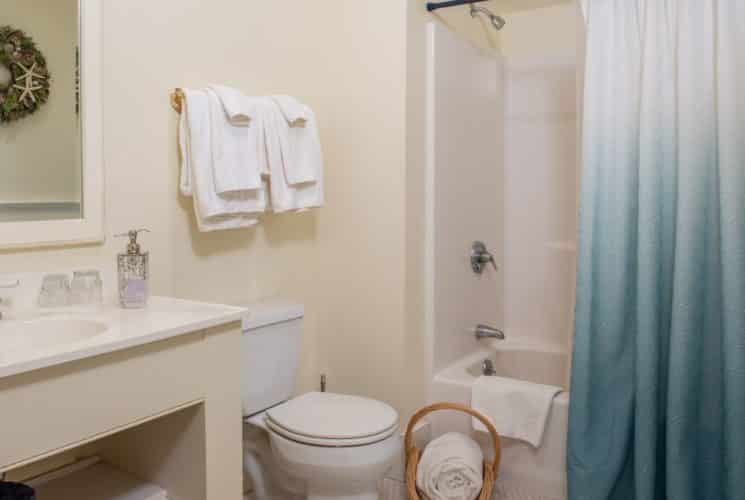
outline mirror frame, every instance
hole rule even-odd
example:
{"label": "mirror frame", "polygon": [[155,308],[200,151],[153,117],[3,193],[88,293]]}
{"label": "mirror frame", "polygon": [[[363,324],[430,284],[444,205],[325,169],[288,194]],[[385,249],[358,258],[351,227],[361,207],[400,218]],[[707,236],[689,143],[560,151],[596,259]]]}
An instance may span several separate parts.
{"label": "mirror frame", "polygon": [[103,33],[101,0],[78,0],[78,45],[80,52],[80,101],[82,193],[83,219],[43,221],[31,221],[0,223],[0,248],[31,248],[36,247],[91,244],[104,241],[105,197],[103,135],[103,80],[102,76]]}

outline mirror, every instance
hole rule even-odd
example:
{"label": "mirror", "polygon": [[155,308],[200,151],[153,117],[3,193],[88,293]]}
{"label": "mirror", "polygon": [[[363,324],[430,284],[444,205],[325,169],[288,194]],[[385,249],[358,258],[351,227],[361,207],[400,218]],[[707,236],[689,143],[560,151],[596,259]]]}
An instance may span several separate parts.
{"label": "mirror", "polygon": [[101,124],[101,49],[99,0],[3,0],[0,4],[0,248],[100,241],[103,237],[103,192]]}
{"label": "mirror", "polygon": [[0,95],[4,102],[0,119],[3,123],[0,138],[0,154],[4,165],[0,172],[0,222],[61,219],[78,219],[82,217],[81,160],[77,84],[78,0],[3,0],[0,18],[0,43],[3,47],[0,63],[4,77],[0,79]]}

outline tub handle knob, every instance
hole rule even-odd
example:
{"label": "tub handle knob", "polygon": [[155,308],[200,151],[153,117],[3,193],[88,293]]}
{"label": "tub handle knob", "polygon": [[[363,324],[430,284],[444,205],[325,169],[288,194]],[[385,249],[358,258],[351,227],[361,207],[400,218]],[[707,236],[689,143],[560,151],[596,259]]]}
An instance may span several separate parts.
{"label": "tub handle knob", "polygon": [[473,272],[478,275],[482,274],[486,265],[491,264],[496,272],[497,270],[497,265],[494,257],[488,250],[485,244],[479,240],[472,243],[472,249],[470,259]]}

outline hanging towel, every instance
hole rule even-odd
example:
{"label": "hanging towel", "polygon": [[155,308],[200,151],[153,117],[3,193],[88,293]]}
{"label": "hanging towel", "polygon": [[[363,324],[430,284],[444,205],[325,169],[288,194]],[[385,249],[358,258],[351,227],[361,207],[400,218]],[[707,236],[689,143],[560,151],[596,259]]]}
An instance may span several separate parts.
{"label": "hanging towel", "polygon": [[261,98],[247,96],[237,89],[219,85],[213,84],[209,86],[217,95],[220,99],[230,122],[235,126],[243,126],[250,127],[252,136],[250,140],[255,146],[258,160],[257,169],[261,175],[268,175],[269,173],[266,147],[264,110]]}
{"label": "hanging towel", "polygon": [[256,213],[264,211],[267,206],[265,185],[260,189],[232,193],[222,196],[216,192],[213,178],[211,127],[209,96],[206,91],[184,89],[184,105],[179,124],[179,142],[182,161],[180,187],[182,194],[193,198],[196,220],[200,231],[210,231],[254,226],[257,222]]}
{"label": "hanging towel", "polygon": [[[291,183],[286,173],[290,170],[287,166],[292,157],[287,134],[288,126],[286,119],[275,100],[271,98],[266,98],[261,101],[261,111],[265,124],[265,136],[269,171],[271,182],[271,209],[277,213],[291,211],[298,211],[323,206],[324,200],[322,162],[320,160],[320,145],[316,129],[312,128],[308,132],[313,134],[318,145],[318,168],[313,182]],[[310,113],[308,123],[315,120],[311,111],[307,109]]]}
{"label": "hanging towel", "polygon": [[[236,108],[239,97],[224,88],[220,89],[219,93],[209,87],[206,91],[209,103],[211,136],[212,144],[212,161],[214,181],[216,192],[220,194],[259,189],[261,188],[261,173],[262,163],[261,159],[264,149],[261,143],[262,134],[261,127],[256,123],[238,121],[242,125],[234,125],[230,117],[247,116],[246,104],[241,105],[240,111]],[[228,100],[222,100],[221,95],[225,95]]]}
{"label": "hanging towel", "polygon": [[250,104],[245,95],[240,91],[230,87],[214,84],[207,86],[216,93],[221,101],[228,119],[233,126],[249,126],[253,118]]}
{"label": "hanging towel", "polygon": [[285,119],[290,123],[294,123],[308,119],[306,112],[307,109],[305,105],[292,96],[282,95],[273,95],[272,98],[278,105]]}
{"label": "hanging towel", "polygon": [[[563,389],[558,387],[532,383],[516,379],[491,376],[482,376],[477,379],[472,387],[472,408],[481,413],[491,420],[499,434],[505,437],[522,440],[527,442],[536,448],[540,446],[554,397]],[[486,427],[474,417],[473,426],[476,430],[487,432]]]}
{"label": "hanging towel", "polygon": [[479,494],[483,485],[483,454],[478,444],[468,437],[459,433],[447,433],[430,442],[424,450],[420,459],[417,469],[416,486],[428,500],[474,500]]}
{"label": "hanging towel", "polygon": [[311,109],[291,96],[272,96],[284,119],[278,124],[280,136],[282,143],[285,174],[288,184],[293,185],[317,181],[322,167],[322,159],[319,135],[315,116]]}

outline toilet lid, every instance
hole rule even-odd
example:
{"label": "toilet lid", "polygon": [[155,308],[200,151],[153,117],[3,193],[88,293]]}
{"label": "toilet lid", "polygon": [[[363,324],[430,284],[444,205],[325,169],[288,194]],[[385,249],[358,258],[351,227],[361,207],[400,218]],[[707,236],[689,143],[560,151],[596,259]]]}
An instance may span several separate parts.
{"label": "toilet lid", "polygon": [[265,426],[270,432],[301,444],[319,447],[356,447],[374,444],[389,438],[399,431],[398,425],[394,425],[389,429],[380,434],[358,438],[342,439],[324,438],[312,437],[293,433],[273,423],[269,418],[265,416]]}
{"label": "toilet lid", "polygon": [[387,404],[365,397],[328,393],[310,392],[266,411],[267,424],[275,430],[293,439],[308,442],[307,437],[314,441],[341,440],[360,441],[371,441],[365,438],[381,439],[388,436],[398,428],[398,413]]}

